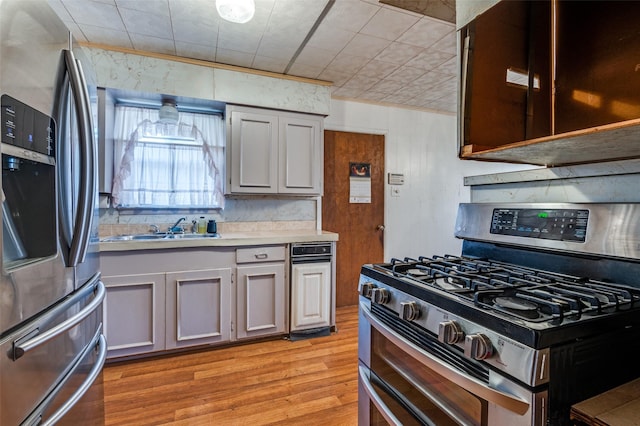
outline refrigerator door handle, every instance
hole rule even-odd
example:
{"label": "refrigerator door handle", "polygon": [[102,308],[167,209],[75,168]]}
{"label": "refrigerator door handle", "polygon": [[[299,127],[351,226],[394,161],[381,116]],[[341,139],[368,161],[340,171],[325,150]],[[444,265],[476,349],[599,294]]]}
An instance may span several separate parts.
{"label": "refrigerator door handle", "polygon": [[[53,390],[49,395],[27,419],[21,423],[21,426],[53,426],[80,400],[89,389],[101,372],[106,360],[107,350],[106,340],[104,336],[101,332],[101,325],[96,335],[92,341],[85,349],[74,366]],[[86,378],[68,399],[47,419],[42,418],[44,411],[51,402],[60,391],[68,380],[82,364],[82,362],[89,352],[98,348],[98,353],[96,361],[89,372]]]}
{"label": "refrigerator door handle", "polygon": [[69,49],[64,51],[65,62],[76,108],[78,112],[78,124],[80,139],[80,183],[76,219],[71,242],[68,262],[69,266],[75,266],[84,261],[90,236],[91,224],[93,211],[95,182],[94,177],[94,148],[91,122],[90,103],[84,75],[80,64]]}
{"label": "refrigerator door handle", "polygon": [[[43,344],[61,334],[64,333],[79,323],[96,310],[102,303],[106,294],[106,290],[102,281],[98,281],[95,286],[88,285],[85,291],[78,292],[56,308],[53,315],[59,314],[65,311],[92,292],[96,291],[94,299],[79,312],[70,318],[50,329],[42,333],[37,333],[39,329],[33,331],[22,338],[15,341],[13,345],[13,356],[11,357],[15,362],[27,352]],[[38,335],[31,337],[35,331]]]}

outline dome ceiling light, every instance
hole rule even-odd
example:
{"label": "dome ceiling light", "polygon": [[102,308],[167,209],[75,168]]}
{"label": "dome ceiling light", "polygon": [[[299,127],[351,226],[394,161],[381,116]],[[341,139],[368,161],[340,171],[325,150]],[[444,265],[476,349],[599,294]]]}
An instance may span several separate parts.
{"label": "dome ceiling light", "polygon": [[225,20],[236,23],[245,23],[249,21],[253,18],[255,11],[255,4],[254,0],[216,0],[216,8],[220,16]]}

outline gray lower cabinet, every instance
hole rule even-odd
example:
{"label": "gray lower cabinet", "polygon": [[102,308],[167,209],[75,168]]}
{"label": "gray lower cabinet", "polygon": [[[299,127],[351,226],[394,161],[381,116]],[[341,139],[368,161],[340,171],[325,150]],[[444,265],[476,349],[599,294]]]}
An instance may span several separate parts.
{"label": "gray lower cabinet", "polygon": [[291,270],[291,331],[322,327],[331,325],[331,298],[332,266],[331,262],[323,262],[319,263],[303,263],[293,264]]}
{"label": "gray lower cabinet", "polygon": [[230,326],[231,322],[231,268],[169,273],[166,274],[166,334],[165,341],[166,349],[170,349],[205,344],[228,342],[231,338]]}
{"label": "gray lower cabinet", "polygon": [[237,249],[236,254],[237,270],[237,326],[236,335],[238,340],[285,333],[287,332],[287,311],[285,277],[285,263],[286,251],[285,246],[268,246]]}
{"label": "gray lower cabinet", "polygon": [[[288,330],[288,296],[285,271],[286,245],[216,249],[201,249],[113,252],[101,254],[103,277],[107,292],[104,308],[104,324],[109,358],[123,357],[205,345],[212,345],[272,335],[285,334]],[[191,268],[185,271],[185,265]]]}
{"label": "gray lower cabinet", "polygon": [[108,276],[101,277],[107,292],[103,309],[104,329],[108,344],[108,357],[117,357],[165,350],[165,273],[151,274]]}

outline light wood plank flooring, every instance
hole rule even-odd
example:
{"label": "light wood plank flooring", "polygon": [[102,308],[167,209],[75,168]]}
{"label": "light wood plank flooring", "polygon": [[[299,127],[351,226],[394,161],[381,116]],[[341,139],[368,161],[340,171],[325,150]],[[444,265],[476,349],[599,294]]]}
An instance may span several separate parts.
{"label": "light wood plank flooring", "polygon": [[337,308],[336,319],[337,331],[330,336],[312,338],[298,341],[276,340],[135,361],[122,362],[106,365],[104,373],[106,425],[270,425],[357,425],[357,306]]}

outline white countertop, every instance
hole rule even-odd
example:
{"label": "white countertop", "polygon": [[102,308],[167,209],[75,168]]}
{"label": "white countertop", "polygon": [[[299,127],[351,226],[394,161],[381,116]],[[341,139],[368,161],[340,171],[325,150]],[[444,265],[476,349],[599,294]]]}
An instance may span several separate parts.
{"label": "white countertop", "polygon": [[302,242],[311,242],[338,241],[338,234],[333,232],[312,230],[301,230],[283,231],[234,232],[221,234],[221,238],[183,239],[153,240],[132,240],[100,242],[99,247],[101,252],[114,251],[148,250],[157,249],[201,247],[217,247],[283,244]]}

